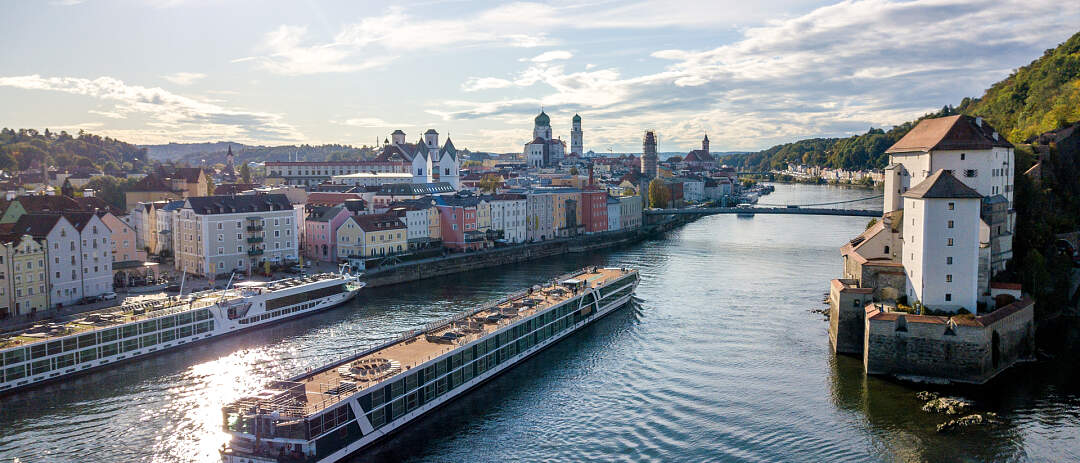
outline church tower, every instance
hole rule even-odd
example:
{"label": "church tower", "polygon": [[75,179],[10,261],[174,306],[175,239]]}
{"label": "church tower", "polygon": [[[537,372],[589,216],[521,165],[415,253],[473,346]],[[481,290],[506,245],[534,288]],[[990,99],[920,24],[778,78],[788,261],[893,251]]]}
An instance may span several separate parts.
{"label": "church tower", "polygon": [[406,133],[399,129],[394,131],[391,135],[392,140],[392,144],[396,146],[400,146],[405,144]]}
{"label": "church tower", "polygon": [[540,138],[544,140],[551,140],[552,136],[552,130],[550,124],[550,117],[544,112],[542,111],[534,120],[534,138]]}
{"label": "church tower", "polygon": [[702,144],[702,149],[705,153],[709,153],[710,151],[709,140],[707,134],[706,134],[703,139]]}
{"label": "church tower", "polygon": [[224,177],[228,179],[235,179],[236,175],[235,167],[234,162],[234,155],[229,144],[227,150],[225,168],[223,174]]}
{"label": "church tower", "polygon": [[641,159],[641,173],[645,178],[650,180],[658,177],[658,166],[657,143],[656,137],[653,131],[649,130],[645,132],[643,139],[643,153]]}
{"label": "church tower", "polygon": [[583,147],[583,133],[581,127],[581,115],[575,114],[572,119],[571,142],[571,152],[580,156],[584,154]]}

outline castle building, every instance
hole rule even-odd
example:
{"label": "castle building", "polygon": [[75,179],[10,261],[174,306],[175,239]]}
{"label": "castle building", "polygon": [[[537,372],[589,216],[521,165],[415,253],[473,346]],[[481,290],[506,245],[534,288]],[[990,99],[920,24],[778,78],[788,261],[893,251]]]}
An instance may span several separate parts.
{"label": "castle building", "polygon": [[566,147],[564,141],[552,137],[552,130],[549,116],[543,110],[534,120],[533,140],[525,144],[523,153],[530,168],[538,168],[558,165],[565,156]]}
{"label": "castle building", "polygon": [[571,142],[571,153],[580,156],[584,155],[583,144],[583,133],[581,127],[581,115],[575,114],[572,119]]}

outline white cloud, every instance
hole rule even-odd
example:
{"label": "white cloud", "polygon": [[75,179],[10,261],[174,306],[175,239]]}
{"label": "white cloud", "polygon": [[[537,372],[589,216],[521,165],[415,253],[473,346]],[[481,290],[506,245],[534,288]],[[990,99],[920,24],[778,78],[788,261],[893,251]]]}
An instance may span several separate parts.
{"label": "white cloud", "polygon": [[148,139],[189,140],[206,140],[230,138],[239,141],[253,142],[266,140],[275,141],[296,141],[304,138],[295,128],[283,121],[283,117],[277,114],[234,109],[172,93],[163,89],[129,85],[118,79],[110,77],[91,79],[72,77],[43,77],[39,75],[0,77],[0,87],[11,87],[29,90],[53,91],[85,96],[116,103],[112,111],[90,111],[115,120],[134,114],[138,114],[148,119],[143,129],[115,129],[110,132],[129,134],[132,142],[143,142]]}
{"label": "white cloud", "polygon": [[171,74],[161,76],[168,81],[175,84],[185,86],[190,85],[199,80],[203,79],[208,76],[202,73],[184,72],[179,72]]}
{"label": "white cloud", "polygon": [[405,124],[395,124],[386,122],[380,118],[370,117],[363,117],[359,118],[351,118],[341,121],[330,121],[334,124],[366,128],[383,128],[403,126]]}
{"label": "white cloud", "polygon": [[556,60],[566,60],[572,58],[573,54],[569,51],[563,50],[554,50],[548,51],[527,60],[536,63],[544,63]]}
{"label": "white cloud", "polygon": [[[481,82],[534,89],[536,97],[470,101],[446,100],[428,112],[450,119],[514,120],[524,124],[540,102],[555,111],[580,112],[589,120],[602,119],[606,128],[589,133],[591,142],[634,146],[644,126],[658,129],[671,149],[694,147],[707,130],[715,148],[752,149],[805,137],[843,135],[904,122],[946,104],[957,104],[963,96],[978,96],[988,85],[1007,76],[1005,70],[1025,64],[1073,30],[1080,16],[1077,11],[1063,12],[1059,4],[1046,0],[845,0],[793,18],[775,20],[743,31],[741,39],[707,50],[663,49],[650,54],[663,68],[638,76],[625,76],[616,68],[585,67],[537,62],[511,77],[471,77],[462,88],[479,89]],[[645,26],[612,20],[605,25],[627,27]]]}
{"label": "white cloud", "polygon": [[515,85],[512,81],[505,79],[490,77],[485,77],[481,78],[469,78],[462,86],[462,90],[466,92],[472,92],[482,90],[506,88]]}

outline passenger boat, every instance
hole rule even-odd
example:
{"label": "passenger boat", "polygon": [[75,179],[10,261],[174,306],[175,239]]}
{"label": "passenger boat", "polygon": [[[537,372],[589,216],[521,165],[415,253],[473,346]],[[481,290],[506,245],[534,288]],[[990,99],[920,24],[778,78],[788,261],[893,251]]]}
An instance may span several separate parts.
{"label": "passenger boat", "polygon": [[255,396],[243,398],[223,407],[223,428],[232,438],[220,451],[223,463],[337,462],[360,451],[504,371],[598,319],[628,304],[638,283],[638,271],[624,268],[588,268],[531,288],[441,322],[434,323],[386,343],[286,380],[274,381]]}
{"label": "passenger boat", "polygon": [[99,310],[67,323],[43,323],[21,332],[5,334],[0,337],[0,394],[6,393],[158,353],[177,349],[193,343],[300,316],[337,306],[353,298],[365,284],[342,269],[342,273],[327,273],[267,282],[243,282],[223,290],[196,293],[183,298],[172,298],[151,303]]}

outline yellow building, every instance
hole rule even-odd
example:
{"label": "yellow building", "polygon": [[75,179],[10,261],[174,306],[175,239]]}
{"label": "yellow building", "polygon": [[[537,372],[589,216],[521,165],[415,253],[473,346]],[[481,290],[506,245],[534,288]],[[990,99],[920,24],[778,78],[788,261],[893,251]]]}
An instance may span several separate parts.
{"label": "yellow building", "polygon": [[32,313],[49,307],[47,284],[47,276],[45,264],[46,259],[45,248],[28,234],[3,240],[3,248],[2,257],[5,276],[5,296],[0,297],[0,305],[5,299],[11,315],[17,315]]}
{"label": "yellow building", "polygon": [[441,216],[437,207],[432,206],[427,209],[429,218],[429,238],[441,241],[442,237],[441,228]]}
{"label": "yellow building", "polygon": [[482,200],[477,204],[477,221],[476,223],[478,231],[486,231],[490,230],[492,225],[491,210],[491,205],[488,201]]}
{"label": "yellow building", "polygon": [[391,255],[408,251],[407,230],[406,224],[393,214],[372,214],[368,215],[351,216],[338,228],[337,237],[338,257],[342,259],[359,256],[366,257]]}
{"label": "yellow building", "polygon": [[583,233],[584,227],[582,220],[581,195],[580,191],[559,191],[554,193],[554,206],[553,221],[555,234],[560,237],[571,236]]}
{"label": "yellow building", "polygon": [[201,168],[175,168],[167,178],[161,173],[153,173],[141,179],[125,193],[126,204],[130,207],[140,202],[146,202],[167,201],[183,199],[190,197],[201,197],[210,195],[209,187],[206,174]]}

